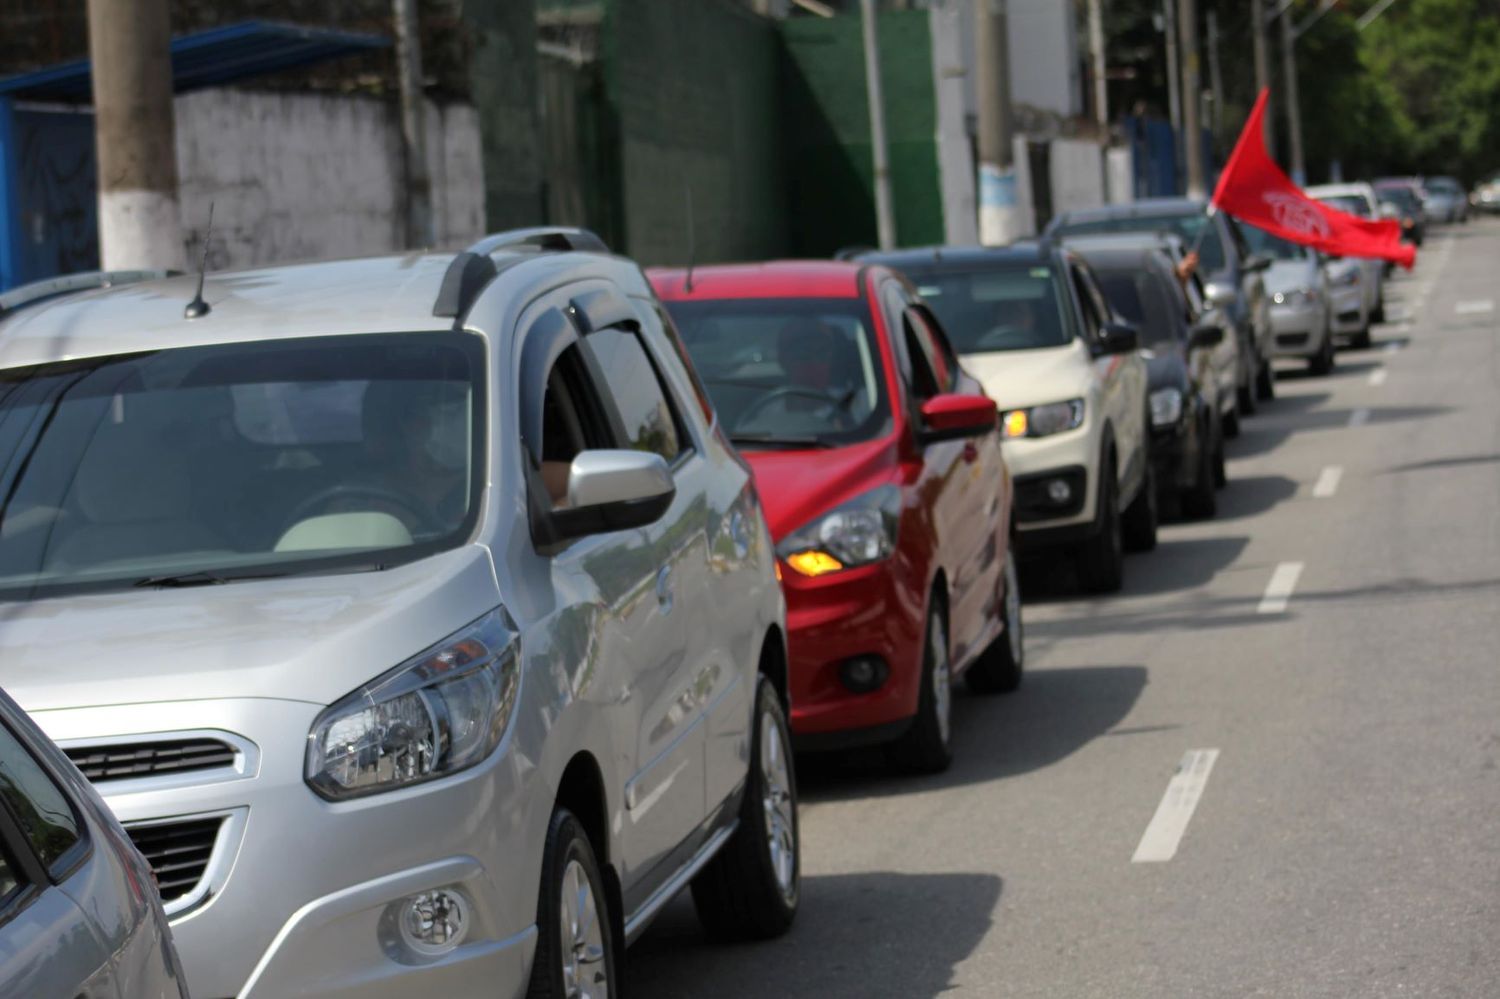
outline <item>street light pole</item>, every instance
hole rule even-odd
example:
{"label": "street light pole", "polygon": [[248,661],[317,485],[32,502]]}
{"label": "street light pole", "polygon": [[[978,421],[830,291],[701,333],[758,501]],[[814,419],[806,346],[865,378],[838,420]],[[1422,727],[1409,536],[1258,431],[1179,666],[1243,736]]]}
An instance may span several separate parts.
{"label": "street light pole", "polygon": [[862,32],[871,133],[878,246],[881,250],[895,248],[896,236],[888,157],[888,151],[874,0],[861,0]]}
{"label": "street light pole", "polygon": [[1197,32],[1196,0],[1179,0],[1179,22],[1183,64],[1182,105],[1185,156],[1187,175],[1187,195],[1192,198],[1203,198],[1206,194],[1202,139],[1200,120],[1201,88],[1200,59]]}
{"label": "street light pole", "polygon": [[1004,245],[1021,236],[1014,169],[1009,77],[1007,12],[1005,0],[975,0],[976,91],[978,104],[979,216],[980,242],[984,245]]}
{"label": "street light pole", "polygon": [[169,23],[167,0],[140,0],[127,4],[111,0],[88,0],[87,8],[94,105],[98,187],[98,225],[101,267],[105,270],[184,269],[186,261],[179,209]]}
{"label": "street light pole", "polygon": [[1295,35],[1293,30],[1291,14],[1289,10],[1281,15],[1281,29],[1286,96],[1286,104],[1290,151],[1290,173],[1293,181],[1299,186],[1306,186],[1306,173],[1302,137],[1295,44]]}
{"label": "street light pole", "polygon": [[[1270,86],[1269,56],[1266,37],[1267,23],[1263,0],[1251,0],[1251,29],[1253,46],[1256,87],[1256,94],[1266,91]],[[1267,104],[1267,110],[1263,120],[1264,142],[1269,156],[1275,158],[1274,94]]]}

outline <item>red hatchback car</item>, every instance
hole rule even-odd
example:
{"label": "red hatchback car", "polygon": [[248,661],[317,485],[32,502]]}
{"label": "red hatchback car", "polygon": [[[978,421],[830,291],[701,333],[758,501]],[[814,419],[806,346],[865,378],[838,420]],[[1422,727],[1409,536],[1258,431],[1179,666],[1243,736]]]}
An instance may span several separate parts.
{"label": "red hatchback car", "polygon": [[793,736],[799,749],[812,750],[890,742],[897,762],[915,771],[941,771],[951,760],[951,684],[962,674],[976,691],[1012,690],[1020,681],[1023,661],[1020,597],[1011,545],[1012,487],[1002,455],[995,404],[960,366],[939,324],[907,280],[888,268],[837,262],[786,262],[649,273],[675,324],[718,415],[718,427],[749,459],[777,550],[787,606]]}

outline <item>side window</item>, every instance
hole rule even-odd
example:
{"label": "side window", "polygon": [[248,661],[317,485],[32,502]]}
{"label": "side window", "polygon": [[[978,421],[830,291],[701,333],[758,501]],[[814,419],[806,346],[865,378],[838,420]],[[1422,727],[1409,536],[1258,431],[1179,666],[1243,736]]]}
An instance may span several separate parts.
{"label": "side window", "polygon": [[908,349],[913,351],[914,362],[920,359],[930,375],[931,384],[935,391],[918,393],[924,398],[950,391],[956,378],[956,364],[950,364],[951,350],[947,357],[939,343],[940,337],[919,310],[909,306],[902,315],[908,341]]}
{"label": "side window", "polygon": [[0,914],[9,904],[26,886],[17,868],[9,858],[4,842],[0,842]]}
{"label": "side window", "polygon": [[692,362],[678,330],[665,310],[659,304],[654,306],[654,312],[679,361],[689,378],[698,404],[706,420],[711,424],[714,418],[714,409],[711,401]]}
{"label": "side window", "polygon": [[903,319],[904,340],[911,365],[910,387],[913,395],[920,403],[941,393],[938,375],[934,369],[926,349],[920,341],[908,316]]}
{"label": "side window", "polygon": [[629,330],[610,328],[589,334],[587,342],[598,363],[599,370],[615,402],[626,438],[620,443],[624,447],[657,453],[669,462],[674,461],[683,449],[678,423],[656,370],[637,333]]}
{"label": "side window", "polygon": [[1091,288],[1091,284],[1078,266],[1074,265],[1069,269],[1074,285],[1074,290],[1080,306],[1085,328],[1085,337],[1092,342],[1098,340],[1106,315]]}
{"label": "side window", "polygon": [[4,725],[0,723],[0,798],[43,865],[54,870],[65,854],[80,841],[80,821],[62,790],[20,741]]}
{"label": "side window", "polygon": [[555,508],[565,504],[571,462],[578,453],[588,448],[607,448],[614,445],[603,423],[590,403],[578,348],[574,346],[564,350],[547,376],[542,415],[541,476],[549,498]]}
{"label": "side window", "polygon": [[947,369],[948,377],[945,391],[952,391],[957,383],[960,364],[958,357],[945,331],[935,315],[925,305],[921,310],[921,314],[926,324],[937,352]]}
{"label": "side window", "polygon": [[1230,233],[1232,242],[1235,248],[1236,256],[1242,261],[1251,255],[1252,251],[1250,246],[1237,222],[1232,217],[1224,216],[1224,222]]}

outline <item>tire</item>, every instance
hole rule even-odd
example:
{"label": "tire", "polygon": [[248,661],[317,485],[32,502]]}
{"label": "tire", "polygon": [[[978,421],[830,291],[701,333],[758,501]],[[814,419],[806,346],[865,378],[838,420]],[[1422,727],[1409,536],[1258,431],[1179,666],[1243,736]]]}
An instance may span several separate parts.
{"label": "tire", "polygon": [[[1386,317],[1385,302],[1382,289],[1380,296],[1377,301],[1376,306],[1369,319],[1369,323],[1378,323],[1382,324],[1386,322]],[[1361,336],[1368,341],[1369,331],[1368,325]]]}
{"label": "tire", "polygon": [[1212,457],[1214,483],[1217,488],[1221,489],[1227,486],[1228,482],[1224,443],[1224,437],[1221,433],[1215,435],[1214,440],[1213,459]]}
{"label": "tire", "polygon": [[1255,396],[1254,379],[1250,384],[1237,389],[1237,415],[1250,416],[1255,414],[1257,407]]}
{"label": "tire", "polygon": [[1325,376],[1331,373],[1335,364],[1335,351],[1331,334],[1326,334],[1324,341],[1317,354],[1310,358],[1308,364],[1310,373],[1315,376]]}
{"label": "tire", "polygon": [[1257,373],[1255,384],[1255,393],[1257,400],[1268,401],[1275,398],[1274,373],[1270,359],[1264,359]]}
{"label": "tire", "polygon": [[[590,978],[584,995],[601,995],[592,988],[603,986],[602,995],[619,995],[619,954],[614,936],[615,919],[609,909],[609,898],[591,845],[576,817],[564,808],[556,808],[549,824],[544,850],[537,916],[538,937],[526,999],[561,999],[578,994],[578,980],[581,975]],[[593,917],[585,918],[581,907]],[[577,918],[570,917],[565,905]]]}
{"label": "tire", "polygon": [[1024,667],[1024,627],[1022,617],[1022,603],[1018,572],[1012,543],[1007,555],[1002,577],[1004,589],[1001,601],[1001,609],[1004,619],[1005,629],[981,654],[965,675],[967,686],[976,693],[987,694],[1009,692],[1018,688],[1022,679]]}
{"label": "tire", "polygon": [[1077,573],[1083,589],[1087,592],[1099,594],[1118,591],[1123,584],[1123,546],[1117,488],[1112,461],[1105,463],[1100,490],[1100,530],[1078,550],[1076,562]]}
{"label": "tire", "polygon": [[1214,450],[1206,432],[1197,452],[1197,472],[1192,486],[1181,491],[1180,498],[1183,513],[1189,518],[1197,520],[1210,519],[1217,514],[1217,500]]}
{"label": "tire", "polygon": [[1241,423],[1238,410],[1221,415],[1222,437],[1231,439],[1240,437],[1241,431]]}
{"label": "tire", "polygon": [[764,940],[786,933],[796,915],[800,893],[800,834],[798,825],[796,785],[789,729],[779,697],[769,679],[759,678],[750,766],[740,813],[740,825],[731,839],[692,881],[692,895],[699,919],[708,935],[717,940]]}
{"label": "tire", "polygon": [[1146,456],[1146,474],[1136,497],[1124,512],[1122,520],[1123,546],[1127,552],[1148,552],[1156,547],[1159,521],[1158,496],[1155,469],[1148,452]]}
{"label": "tire", "polygon": [[[1351,338],[1351,346],[1356,349],[1362,350],[1366,350],[1370,348],[1372,343],[1371,329],[1368,323]],[[1372,320],[1372,322],[1377,321],[1384,321],[1382,320]]]}
{"label": "tire", "polygon": [[940,599],[935,592],[930,602],[926,631],[924,636],[917,710],[909,730],[890,747],[893,763],[909,773],[933,774],[945,771],[952,763],[951,728],[952,679],[946,618]]}

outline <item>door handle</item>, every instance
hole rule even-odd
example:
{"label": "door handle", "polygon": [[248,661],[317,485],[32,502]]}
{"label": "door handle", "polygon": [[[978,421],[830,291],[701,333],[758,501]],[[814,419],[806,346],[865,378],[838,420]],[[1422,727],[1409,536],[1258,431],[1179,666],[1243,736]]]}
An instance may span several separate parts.
{"label": "door handle", "polygon": [[671,568],[669,565],[661,567],[656,578],[655,590],[660,609],[664,615],[669,614],[673,608],[674,600],[671,585]]}

